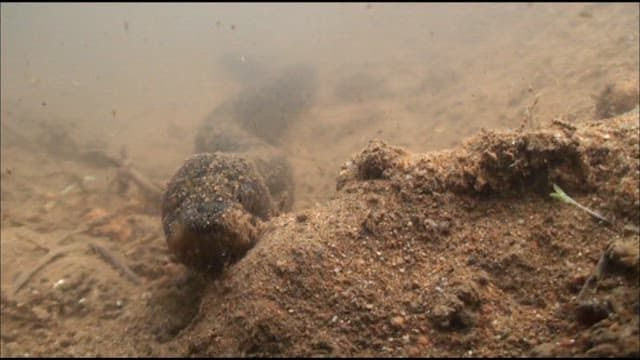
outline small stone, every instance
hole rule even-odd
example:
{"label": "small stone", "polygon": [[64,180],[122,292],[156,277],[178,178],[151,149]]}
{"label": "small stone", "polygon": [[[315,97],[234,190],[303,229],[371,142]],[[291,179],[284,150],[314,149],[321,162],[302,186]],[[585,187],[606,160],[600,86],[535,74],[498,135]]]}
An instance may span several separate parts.
{"label": "small stone", "polygon": [[410,302],[408,307],[411,313],[423,313],[425,310],[424,306],[419,302],[417,301],[413,301],[411,302]]}
{"label": "small stone", "polygon": [[467,305],[471,306],[473,308],[477,308],[480,306],[481,302],[478,289],[476,287],[473,282],[466,281],[460,282],[455,285],[455,293],[457,297]]}
{"label": "small stone", "polygon": [[395,316],[390,321],[392,326],[397,329],[403,328],[405,321],[403,317],[401,316]]}
{"label": "small stone", "polygon": [[40,320],[48,320],[50,317],[50,315],[48,311],[43,308],[39,306],[36,306],[32,308],[32,310],[36,317]]}
{"label": "small stone", "polygon": [[450,222],[446,221],[442,221],[438,223],[438,230],[443,234],[448,234],[451,227],[451,226]]}
{"label": "small stone", "polygon": [[438,228],[438,224],[433,220],[428,218],[424,220],[424,224],[428,229],[433,230],[437,229]]}
{"label": "small stone", "polygon": [[59,343],[59,346],[65,348],[70,346],[71,344],[72,346],[72,341],[70,339],[66,338],[62,339],[61,339]]}
{"label": "small stone", "polygon": [[75,285],[66,280],[66,279],[63,278],[54,283],[53,288],[61,291],[65,292],[72,288]]}
{"label": "small stone", "polygon": [[44,211],[48,213],[49,212],[50,212],[57,203],[58,202],[54,200],[46,203],[43,207]]}
{"label": "small stone", "polygon": [[611,304],[607,301],[600,301],[597,299],[591,299],[589,300],[580,302],[576,309],[576,320],[581,323],[585,325],[590,326],[608,317],[613,311]]}
{"label": "small stone", "polygon": [[588,277],[588,274],[576,274],[569,278],[570,279],[566,282],[566,286],[568,290],[572,293],[577,294],[581,289]]}
{"label": "small stone", "polygon": [[415,347],[410,347],[408,351],[408,356],[411,357],[421,357],[421,352],[419,348]]}
{"label": "small stone", "polygon": [[465,311],[463,302],[456,297],[446,296],[444,299],[432,307],[429,317],[434,326],[442,330],[461,330],[470,328],[473,324],[473,320],[471,314]]}
{"label": "small stone", "polygon": [[640,242],[637,236],[631,236],[629,237],[612,243],[609,247],[606,252],[609,268],[618,268],[622,270],[626,270],[633,271],[638,265],[640,257]]}
{"label": "small stone", "polygon": [[632,236],[640,234],[640,228],[632,224],[628,224],[624,226],[623,231],[623,236]]}
{"label": "small stone", "polygon": [[425,336],[423,335],[421,335],[417,337],[417,343],[420,345],[429,345],[430,343],[429,339]]}
{"label": "small stone", "polygon": [[552,357],[554,353],[555,345],[552,343],[544,343],[537,346],[532,349],[532,356],[537,357]]}

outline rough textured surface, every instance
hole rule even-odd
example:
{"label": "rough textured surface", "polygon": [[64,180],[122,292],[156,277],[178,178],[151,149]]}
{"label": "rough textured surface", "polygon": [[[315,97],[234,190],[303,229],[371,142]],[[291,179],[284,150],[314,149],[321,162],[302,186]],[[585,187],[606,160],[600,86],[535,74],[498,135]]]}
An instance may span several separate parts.
{"label": "rough textured surface", "polygon": [[[315,90],[315,72],[311,67],[304,65],[294,65],[285,68],[276,77],[250,84],[232,99],[222,104],[212,111],[200,125],[196,134],[194,150],[197,153],[206,153],[220,152],[236,154],[254,163],[265,181],[269,189],[277,208],[282,211],[290,210],[294,201],[294,185],[292,168],[288,159],[277,146],[280,138],[290,125],[300,118],[301,114],[311,106]],[[225,61],[233,63],[235,60],[227,56]]]}
{"label": "rough textured surface", "polygon": [[[290,160],[296,179],[296,211],[269,220],[261,241],[215,280],[201,278],[170,258],[157,207],[145,203],[134,185],[124,198],[107,190],[114,169],[74,159],[88,147],[117,151],[125,144],[135,167],[150,179],[164,185],[193,151],[195,134],[209,110],[239,88],[220,78],[205,89],[199,85],[204,73],[172,85],[182,95],[160,105],[151,91],[131,99],[141,112],[95,113],[95,117],[114,137],[92,127],[84,118],[57,121],[54,101],[36,96],[1,105],[0,232],[0,352],[1,356],[142,357],[230,355],[388,356],[392,355],[452,357],[638,355],[638,272],[633,249],[638,249],[638,114],[597,121],[592,97],[617,79],[638,78],[638,3],[567,4],[477,4],[506,11],[503,21],[487,24],[470,4],[458,8],[476,20],[450,30],[473,38],[464,46],[450,47],[445,34],[435,29],[433,36],[406,39],[411,51],[396,53],[397,44],[385,47],[376,41],[376,56],[333,69],[324,68],[325,57],[311,60],[319,64],[319,97],[282,136],[280,150]],[[337,194],[335,177],[351,153],[358,158],[372,138],[383,139],[377,154],[391,159],[381,179],[345,176],[345,184]],[[385,94],[341,101],[335,91],[339,82],[359,72],[384,81]],[[544,180],[557,181],[571,197],[615,222],[607,227],[577,208],[551,200]],[[142,281],[136,286],[86,246],[93,242],[110,251]],[[64,255],[41,269],[14,295],[16,281],[43,259],[64,249]],[[519,134],[503,130],[518,128],[524,111],[540,91],[532,128]],[[506,141],[523,137],[543,141],[543,147],[516,149]],[[460,142],[472,134],[478,149],[496,151],[497,163]],[[89,174],[96,179],[63,195],[59,192]],[[553,160],[551,167],[526,156],[535,153]],[[383,4],[374,4],[362,15],[376,17]],[[560,159],[561,151],[576,154],[574,161]],[[141,40],[134,23],[128,40]],[[483,39],[472,27],[491,30]],[[599,315],[583,324],[581,313]],[[237,37],[244,31],[240,25],[230,36]],[[560,133],[559,142],[552,142],[552,132]],[[30,103],[42,110],[28,113]],[[396,157],[394,146],[407,153]]]}
{"label": "rough textured surface", "polygon": [[188,265],[207,272],[218,273],[227,265],[242,257],[256,242],[259,236],[258,223],[260,219],[264,220],[274,213],[272,200],[268,188],[251,162],[236,156],[220,153],[194,155],[187,160],[170,181],[164,196],[162,210],[162,221],[164,231],[170,251],[177,256],[178,260]]}
{"label": "rough textured surface", "polygon": [[[608,356],[637,356],[640,352],[638,340],[638,255],[631,250],[638,244],[638,233],[621,237],[638,224],[637,209],[618,206],[621,197],[637,203],[640,175],[638,145],[638,118],[633,112],[603,123],[585,121],[570,132],[560,125],[530,132],[488,132],[477,135],[458,149],[419,155],[375,140],[365,150],[345,163],[339,178],[341,182],[339,197],[322,207],[273,219],[262,240],[221,279],[219,285],[209,287],[202,298],[203,319],[185,337],[185,354],[215,356],[311,356],[316,355],[465,356],[597,355]],[[613,224],[608,228],[575,208],[549,198],[552,182],[557,182],[576,200],[605,213]],[[604,147],[617,150],[602,161],[612,166],[627,168],[617,176],[606,176],[603,169],[592,166],[594,149]],[[596,266],[603,255],[607,263]],[[589,280],[594,273],[602,273],[594,280]]]}
{"label": "rough textured surface", "polygon": [[[216,153],[192,157],[170,182],[164,220],[171,238],[176,223],[188,225],[190,237],[177,239],[206,243],[209,233],[224,232],[226,241],[202,250],[213,252],[204,258],[185,251],[184,257],[204,268],[212,264],[221,276],[205,279],[166,259],[167,247],[161,236],[146,240],[158,219],[132,213],[139,205],[128,205],[108,217],[97,209],[81,216],[86,219],[103,219],[101,224],[70,242],[80,246],[100,230],[105,248],[122,254],[124,261],[144,282],[136,288],[102,262],[93,263],[100,273],[113,275],[106,280],[82,264],[94,256],[79,246],[33,279],[45,279],[44,284],[31,283],[15,298],[2,291],[3,352],[24,355],[21,338],[45,337],[36,353],[90,353],[115,355],[248,356],[639,356],[638,327],[638,208],[640,177],[639,131],[636,112],[603,121],[583,121],[571,129],[558,125],[523,133],[493,131],[479,134],[454,150],[417,154],[376,140],[345,163],[340,176],[342,184],[337,198],[321,206],[272,218],[262,226],[257,226],[272,210],[264,201],[267,187],[252,163],[230,154]],[[12,269],[20,251],[28,251],[41,237],[24,227],[3,226],[2,241],[21,240],[4,266]],[[605,215],[613,224],[600,224],[578,209],[548,197],[552,181],[557,181],[573,199]],[[247,251],[243,239],[252,239],[251,227],[265,231],[253,248]],[[502,166],[483,153],[490,150],[497,159],[520,160],[521,166]],[[226,270],[220,265],[232,259],[221,256],[221,245],[238,249]],[[526,161],[530,150],[537,154],[550,162]],[[231,206],[217,208],[216,194],[223,196]],[[81,326],[91,329],[91,337],[72,329]],[[60,203],[66,213],[80,204]],[[55,223],[74,225],[67,215]],[[523,141],[540,146],[518,148]]]}

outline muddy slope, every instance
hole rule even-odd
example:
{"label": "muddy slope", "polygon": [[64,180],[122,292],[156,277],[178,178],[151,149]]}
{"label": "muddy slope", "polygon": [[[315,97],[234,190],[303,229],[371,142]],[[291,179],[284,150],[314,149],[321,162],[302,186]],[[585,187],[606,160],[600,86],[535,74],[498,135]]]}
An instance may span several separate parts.
{"label": "muddy slope", "polygon": [[[325,206],[277,218],[267,236],[221,279],[203,289],[199,319],[169,344],[181,349],[183,355],[284,356],[410,356],[491,356],[574,355],[638,356],[638,244],[639,164],[637,111],[611,120],[583,123],[575,128],[558,125],[532,132],[483,132],[453,151],[417,154],[376,141],[345,164],[339,177],[339,197]],[[599,222],[577,208],[549,198],[553,182],[561,186],[575,200],[604,215],[611,224]],[[606,249],[605,265],[596,266]]]}

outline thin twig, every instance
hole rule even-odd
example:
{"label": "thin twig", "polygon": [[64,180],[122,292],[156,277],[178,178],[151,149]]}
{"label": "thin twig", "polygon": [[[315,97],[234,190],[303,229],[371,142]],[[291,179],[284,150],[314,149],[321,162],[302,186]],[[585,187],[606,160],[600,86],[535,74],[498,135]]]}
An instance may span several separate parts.
{"label": "thin twig", "polygon": [[575,206],[591,215],[593,217],[606,223],[611,224],[609,220],[598,213],[586,207],[574,200],[570,198],[568,199],[569,203],[574,205]]}
{"label": "thin twig", "polygon": [[610,247],[602,253],[594,269],[586,280],[577,296],[577,300],[584,300],[587,289],[591,288],[593,294],[596,290],[595,288],[599,280],[603,278],[609,255],[610,251]]}
{"label": "thin twig", "polygon": [[[16,295],[20,289],[22,289],[27,282],[40,270],[47,265],[60,257],[64,255],[71,250],[78,247],[75,245],[73,246],[64,246],[50,252],[39,262],[30,270],[22,274],[18,280],[17,280],[13,291],[13,295]],[[69,233],[62,237],[57,243],[63,245],[67,240],[73,236],[86,232],[90,226],[86,225],[76,230]]]}
{"label": "thin twig", "polygon": [[137,185],[144,197],[145,197],[154,203],[161,204],[164,191],[161,187],[157,185],[142,175],[141,173],[134,169],[130,165],[126,165],[119,168],[118,171],[119,176],[123,176],[132,181]]}
{"label": "thin twig", "polygon": [[162,235],[158,232],[154,232],[143,238],[140,242],[140,244],[145,244],[161,236]]}
{"label": "thin twig", "polygon": [[555,125],[557,125],[573,132],[574,131],[577,129],[576,126],[573,125],[565,121],[555,118],[557,119],[553,119],[552,122]]}
{"label": "thin twig", "polygon": [[[577,300],[582,301],[580,300],[585,300],[587,289],[589,289],[593,287],[597,284],[598,278],[596,274],[591,274],[586,280],[576,298]],[[593,288],[592,291],[593,293]]]}
{"label": "thin twig", "polygon": [[528,124],[529,129],[530,128],[534,128],[533,119],[533,112],[535,108],[538,103],[540,97],[540,93],[539,93],[537,94],[536,94],[534,99],[531,105],[528,106],[525,111],[522,122],[519,128],[518,127],[518,132],[522,132]]}
{"label": "thin twig", "polygon": [[63,245],[67,242],[67,240],[74,236],[88,231],[91,227],[93,223],[87,225],[83,225],[78,229],[69,233],[63,237],[58,241],[58,244]]}
{"label": "thin twig", "polygon": [[89,243],[89,247],[93,250],[106,262],[114,268],[131,282],[136,285],[140,285],[142,283],[136,274],[127,266],[123,263],[114,255],[110,251],[103,247],[97,244],[93,243]]}
{"label": "thin twig", "polygon": [[575,206],[591,215],[593,217],[606,223],[610,225],[613,224],[608,219],[596,212],[579,203],[569,196],[556,184],[552,184],[554,191],[550,196],[555,199]]}
{"label": "thin twig", "polygon": [[78,247],[76,246],[67,246],[65,247],[59,248],[51,252],[44,257],[31,269],[21,274],[19,278],[16,282],[12,295],[15,296],[27,283],[37,272],[55,260],[65,255],[70,251]]}
{"label": "thin twig", "polygon": [[85,155],[95,157],[103,160],[101,162],[118,168],[117,173],[118,179],[124,186],[126,188],[129,181],[131,181],[137,185],[144,197],[157,204],[161,204],[164,191],[163,188],[143,175],[133,167],[124,150],[121,152],[121,156],[119,158],[108,154],[99,150],[93,150]]}

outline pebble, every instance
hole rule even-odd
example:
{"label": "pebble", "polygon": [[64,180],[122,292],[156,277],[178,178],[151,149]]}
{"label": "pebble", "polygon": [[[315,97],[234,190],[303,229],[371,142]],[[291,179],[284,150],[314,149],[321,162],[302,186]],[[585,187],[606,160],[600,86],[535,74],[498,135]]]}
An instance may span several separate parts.
{"label": "pebble", "polygon": [[415,347],[411,347],[408,351],[408,356],[411,357],[421,357],[421,353],[419,348]]}
{"label": "pebble", "polygon": [[587,301],[583,301],[579,303],[575,311],[577,321],[585,325],[590,326],[608,317],[613,311],[611,304],[607,301],[600,301],[596,299],[592,299]]}
{"label": "pebble", "polygon": [[57,281],[57,282],[53,284],[53,288],[56,289],[62,286],[66,283],[66,280],[64,278]]}
{"label": "pebble", "polygon": [[423,335],[421,335],[417,337],[417,343],[421,345],[428,345],[430,343],[429,339],[425,336]]}
{"label": "pebble", "polygon": [[429,228],[432,230],[436,229],[438,228],[438,224],[433,220],[428,218],[424,220],[424,224]]}
{"label": "pebble", "polygon": [[32,308],[32,310],[36,317],[40,320],[46,321],[47,320],[50,318],[50,315],[48,311],[43,308],[39,306],[36,306]]}
{"label": "pebble", "polygon": [[403,317],[401,316],[396,316],[392,318],[390,322],[393,327],[398,329],[403,327],[405,323],[405,321]]}

